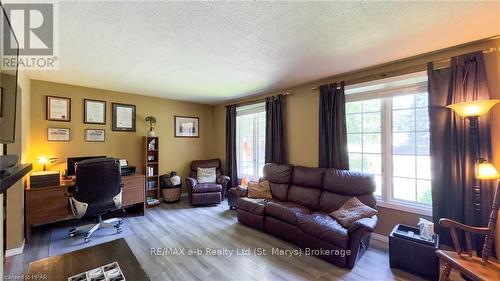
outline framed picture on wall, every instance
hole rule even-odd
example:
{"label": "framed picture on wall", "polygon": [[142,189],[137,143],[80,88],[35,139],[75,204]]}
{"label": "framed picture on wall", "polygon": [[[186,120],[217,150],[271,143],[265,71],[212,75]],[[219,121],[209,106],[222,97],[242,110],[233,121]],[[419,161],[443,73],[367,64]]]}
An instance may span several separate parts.
{"label": "framed picture on wall", "polygon": [[66,97],[46,96],[46,119],[50,121],[60,121],[71,122],[71,99]]}
{"label": "framed picture on wall", "polygon": [[112,130],[115,131],[136,132],[136,106],[128,104],[112,103]]}
{"label": "framed picture on wall", "polygon": [[199,136],[199,118],[197,117],[178,116],[174,116],[175,130],[175,137],[190,138],[198,138]]}
{"label": "framed picture on wall", "polygon": [[105,125],[106,123],[106,101],[94,100],[88,99],[84,99],[84,123],[87,124],[94,124]]}
{"label": "framed picture on wall", "polygon": [[105,130],[103,129],[85,129],[85,141],[90,142],[104,142],[105,140]]}
{"label": "framed picture on wall", "polygon": [[49,128],[51,127],[47,128],[47,140],[50,141],[70,141],[70,129],[68,128]]}

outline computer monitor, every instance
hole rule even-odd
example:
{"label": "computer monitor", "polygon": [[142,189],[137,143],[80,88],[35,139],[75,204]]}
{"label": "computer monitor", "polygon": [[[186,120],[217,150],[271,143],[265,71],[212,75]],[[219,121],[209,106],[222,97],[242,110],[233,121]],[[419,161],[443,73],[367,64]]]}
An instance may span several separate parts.
{"label": "computer monitor", "polygon": [[67,176],[74,176],[75,174],[75,163],[85,160],[97,158],[104,158],[107,156],[87,156],[85,157],[68,157],[67,160]]}

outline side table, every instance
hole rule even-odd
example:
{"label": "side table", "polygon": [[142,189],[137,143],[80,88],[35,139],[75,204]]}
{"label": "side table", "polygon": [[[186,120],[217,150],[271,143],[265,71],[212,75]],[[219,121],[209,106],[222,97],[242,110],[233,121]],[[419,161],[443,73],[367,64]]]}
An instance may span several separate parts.
{"label": "side table", "polygon": [[234,187],[229,189],[227,195],[229,209],[234,210],[236,209],[236,203],[239,198],[242,197],[246,196],[247,192],[247,188],[246,187],[238,186],[239,187]]}
{"label": "side table", "polygon": [[417,238],[409,239],[397,234],[411,231],[415,232],[413,237],[418,237],[419,233],[419,228],[397,224],[393,229],[389,237],[389,259],[391,268],[395,267],[412,273],[418,275],[437,281],[439,280],[439,260],[435,253],[439,245],[439,235],[435,233],[435,238],[433,242],[425,241],[418,241],[421,240]]}

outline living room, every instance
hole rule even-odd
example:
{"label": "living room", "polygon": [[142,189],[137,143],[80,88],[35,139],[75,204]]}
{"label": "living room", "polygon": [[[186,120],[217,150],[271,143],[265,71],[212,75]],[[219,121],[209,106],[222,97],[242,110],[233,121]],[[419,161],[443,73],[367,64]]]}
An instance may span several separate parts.
{"label": "living room", "polygon": [[17,280],[37,277],[43,280],[258,280],[499,280],[500,227],[498,223],[498,174],[500,163],[500,2],[285,2],[53,1],[2,1],[2,155],[3,278]]}

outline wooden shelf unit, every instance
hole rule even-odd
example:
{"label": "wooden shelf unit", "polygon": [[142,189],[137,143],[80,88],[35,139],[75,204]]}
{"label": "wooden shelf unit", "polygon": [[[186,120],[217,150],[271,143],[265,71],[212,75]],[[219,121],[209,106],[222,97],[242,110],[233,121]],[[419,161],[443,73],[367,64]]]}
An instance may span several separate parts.
{"label": "wooden shelf unit", "polygon": [[[147,197],[151,197],[159,200],[160,194],[159,169],[159,137],[143,137],[144,155],[144,171],[146,175],[145,185],[146,201],[146,207],[154,207],[159,205],[147,205]],[[149,143],[154,140],[155,142],[154,146],[150,150]],[[152,175],[150,172],[151,168],[153,170]]]}

